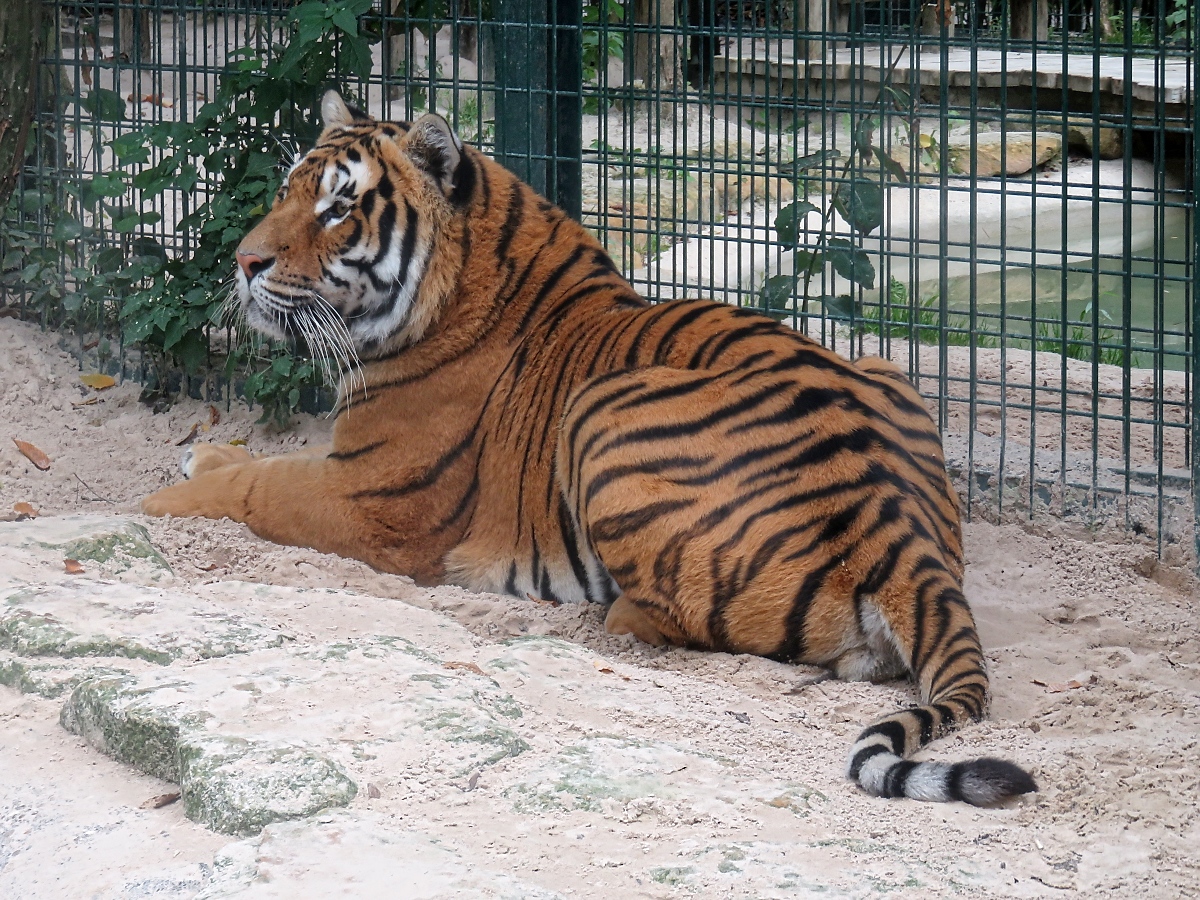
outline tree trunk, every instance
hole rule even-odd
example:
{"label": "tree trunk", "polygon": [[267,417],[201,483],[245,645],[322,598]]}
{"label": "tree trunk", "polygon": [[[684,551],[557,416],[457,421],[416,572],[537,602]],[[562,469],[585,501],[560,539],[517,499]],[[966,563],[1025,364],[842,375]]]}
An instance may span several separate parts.
{"label": "tree trunk", "polygon": [[152,48],[151,39],[151,20],[149,11],[141,11],[135,23],[135,13],[133,9],[119,9],[117,27],[119,34],[119,56],[125,62],[144,63],[149,61]]}
{"label": "tree trunk", "polygon": [[653,87],[665,94],[673,93],[682,81],[680,37],[673,31],[677,26],[675,3],[671,0],[637,0],[635,7],[635,21],[639,24],[663,28],[662,32],[636,35],[634,43],[634,77],[648,87]]}
{"label": "tree trunk", "polygon": [[17,183],[25,157],[26,141],[33,114],[34,90],[43,53],[42,0],[3,0],[0,4],[0,211],[4,210]]}
{"label": "tree trunk", "polygon": [[[1113,40],[1115,33],[1113,18],[1113,7],[1112,0],[1095,0],[1095,12],[1096,26],[1103,41],[1107,42]],[[1124,23],[1128,29],[1130,23]]]}

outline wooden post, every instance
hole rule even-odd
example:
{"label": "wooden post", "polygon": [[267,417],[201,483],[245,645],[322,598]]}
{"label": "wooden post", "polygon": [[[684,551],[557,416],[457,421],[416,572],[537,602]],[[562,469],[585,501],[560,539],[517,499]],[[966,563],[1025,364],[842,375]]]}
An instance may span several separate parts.
{"label": "wooden post", "polygon": [[134,9],[121,8],[118,12],[117,28],[119,45],[118,50],[119,57],[124,61],[138,63],[149,59],[151,52],[150,14],[148,10],[139,12],[136,18]]}
{"label": "wooden post", "polygon": [[1049,19],[1048,0],[1010,0],[1010,36],[1012,40],[1029,41],[1046,41],[1048,37],[1048,25]]}
{"label": "wooden post", "polygon": [[794,50],[795,58],[817,58],[822,55],[823,46],[831,49],[835,44],[833,38],[835,33],[845,33],[848,28],[848,21],[843,23],[839,15],[845,5],[841,0],[794,0],[793,15],[798,31],[808,36],[799,39]]}
{"label": "wooden post", "polygon": [[680,37],[674,30],[677,25],[675,0],[635,0],[635,22],[640,25],[657,26],[668,30],[657,35],[640,33],[636,35],[634,45],[634,78],[648,86],[653,85],[664,93],[672,93],[682,82]]}
{"label": "wooden post", "polygon": [[33,117],[34,90],[43,53],[42,0],[4,0],[0,5],[0,212],[4,209],[18,181],[24,160],[28,131]]}

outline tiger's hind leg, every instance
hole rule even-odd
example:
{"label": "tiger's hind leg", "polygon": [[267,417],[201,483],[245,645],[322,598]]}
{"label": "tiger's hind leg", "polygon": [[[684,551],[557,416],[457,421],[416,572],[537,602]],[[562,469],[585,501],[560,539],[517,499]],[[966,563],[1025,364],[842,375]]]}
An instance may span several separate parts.
{"label": "tiger's hind leg", "polygon": [[645,643],[655,646],[662,646],[670,642],[664,634],[663,624],[653,609],[640,605],[627,594],[622,594],[609,608],[605,621],[605,628],[608,633],[616,635],[630,634]]}
{"label": "tiger's hind leg", "polygon": [[746,624],[747,639],[728,639],[713,612],[718,597],[754,594],[729,585],[723,567],[714,565],[714,557],[737,530],[737,516],[723,515],[722,506],[737,499],[747,467],[730,462],[740,452],[750,452],[761,434],[732,436],[711,424],[726,409],[736,424],[755,412],[739,398],[737,379],[746,373],[720,373],[652,367],[599,377],[574,394],[566,406],[556,457],[557,478],[570,512],[590,546],[622,593],[605,620],[610,633],[630,633],[649,643],[765,654],[775,652],[787,613],[786,604],[757,604],[756,619]]}

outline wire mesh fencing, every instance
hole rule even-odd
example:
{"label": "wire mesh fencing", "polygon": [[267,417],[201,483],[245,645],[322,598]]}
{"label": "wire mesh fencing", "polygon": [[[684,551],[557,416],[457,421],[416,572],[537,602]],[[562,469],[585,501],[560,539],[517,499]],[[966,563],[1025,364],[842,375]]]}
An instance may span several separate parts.
{"label": "wire mesh fencing", "polygon": [[[48,2],[49,51],[41,74],[38,120],[23,187],[6,220],[4,275],[9,306],[72,326],[104,366],[149,378],[143,355],[121,341],[139,314],[127,309],[129,294],[151,282],[131,258],[194,259],[223,277],[233,268],[204,226],[236,236],[239,218],[214,216],[213,204],[239,201],[223,184],[273,166],[317,133],[312,97],[331,82],[373,115],[400,120],[440,111],[463,139],[492,154],[592,229],[639,291],[655,301],[699,295],[760,310],[849,355],[879,353],[904,366],[935,412],[967,512],[991,518],[1070,521],[1131,531],[1171,561],[1200,558],[1197,363],[1197,120],[1195,51],[1200,25],[1189,0],[586,0],[340,0],[316,5],[336,40],[280,69],[314,20],[291,2]],[[234,76],[263,77],[246,91],[247,117],[271,98],[268,135],[226,164],[216,149],[147,192],[164,159],[181,151],[166,138],[148,147],[131,136],[195,121]],[[206,323],[192,362],[220,358],[229,337]],[[216,381],[197,363],[192,390],[211,390]]]}

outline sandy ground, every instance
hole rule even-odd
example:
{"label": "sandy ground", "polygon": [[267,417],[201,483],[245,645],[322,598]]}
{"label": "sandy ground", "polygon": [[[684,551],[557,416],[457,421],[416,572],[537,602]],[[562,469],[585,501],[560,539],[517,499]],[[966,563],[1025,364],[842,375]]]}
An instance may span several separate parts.
{"label": "sandy ground", "polygon": [[[606,727],[646,742],[687,739],[707,753],[745,759],[820,792],[802,815],[688,815],[666,811],[557,809],[520,815],[503,798],[520,773],[516,762],[494,766],[471,793],[406,782],[404,772],[377,773],[381,797],[356,799],[349,812],[363,822],[414,825],[498,871],[564,896],[870,896],[917,897],[1200,896],[1200,615],[1195,584],[1185,573],[1159,565],[1139,546],[980,523],[966,526],[967,586],[993,672],[992,719],[933,745],[928,756],[949,759],[985,754],[1014,759],[1034,772],[1042,792],[997,810],[869,799],[842,778],[843,756],[861,724],[911,697],[907,685],[806,684],[813,671],[749,657],[654,649],[604,635],[600,607],[550,606],[452,589],[424,589],[350,561],[266,543],[229,521],[141,519],[173,569],[176,586],[198,590],[226,580],[354,592],[345,605],[276,606],[262,610],[300,634],[351,639],[413,606],[466,629],[481,650],[517,635],[552,635],[610,662],[646,704],[664,690],[692,733],[679,735],[679,717],[612,713]],[[179,804],[147,813],[137,805],[170,787],[109,759],[58,727],[58,703],[0,689],[0,896],[191,896],[205,884],[216,852],[230,841],[185,820]],[[35,326],[0,319],[0,511],[26,501],[44,516],[134,514],[140,497],[177,477],[178,442],[211,417],[208,404],[188,400],[157,416],[139,404],[133,383],[96,393],[80,384],[78,364]],[[790,863],[806,876],[746,893],[694,876],[685,862],[706,846],[759,846],[809,848]],[[306,418],[287,434],[270,434],[236,403],[200,439],[246,439],[254,451],[277,452],[320,441],[328,422]],[[569,726],[550,700],[526,725],[550,735]],[[11,439],[34,442],[53,462],[41,472],[19,454]],[[585,691],[570,698],[578,713],[589,705]],[[871,854],[879,846],[895,850],[880,863]]]}

